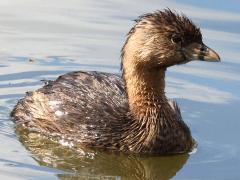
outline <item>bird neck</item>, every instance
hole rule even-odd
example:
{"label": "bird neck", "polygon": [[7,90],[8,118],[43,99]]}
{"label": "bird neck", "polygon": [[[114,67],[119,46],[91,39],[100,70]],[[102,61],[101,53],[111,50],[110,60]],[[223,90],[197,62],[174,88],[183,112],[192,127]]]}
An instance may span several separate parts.
{"label": "bird neck", "polygon": [[146,53],[142,53],[138,51],[140,47],[135,44],[138,41],[129,41],[132,43],[126,43],[123,48],[122,53],[122,66],[129,106],[130,116],[130,120],[124,128],[128,129],[128,133],[123,134],[123,144],[128,144],[127,148],[126,146],[121,147],[128,150],[137,152],[168,153],[184,152],[189,151],[194,143],[191,137],[191,134],[188,128],[181,120],[181,114],[176,104],[172,106],[169,104],[165,94],[165,78],[166,68],[164,64],[156,68],[156,64],[157,60],[152,58],[151,54]]}
{"label": "bird neck", "polygon": [[134,68],[129,67],[124,70],[124,75],[128,97],[130,112],[134,115],[136,119],[146,119],[149,117],[147,116],[152,117],[152,113],[158,113],[163,104],[168,103],[168,101],[165,95],[165,75],[166,69],[164,68],[160,69],[156,69]]}

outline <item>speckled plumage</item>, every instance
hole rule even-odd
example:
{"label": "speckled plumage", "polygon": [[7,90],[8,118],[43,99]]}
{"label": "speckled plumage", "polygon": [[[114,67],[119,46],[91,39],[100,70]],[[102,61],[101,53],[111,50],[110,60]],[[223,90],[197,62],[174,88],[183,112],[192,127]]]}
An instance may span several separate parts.
{"label": "speckled plumage", "polygon": [[186,17],[176,14],[169,10],[165,10],[141,16],[128,34],[127,40],[123,47],[121,56],[122,62],[123,78],[113,74],[98,72],[72,72],[59,77],[57,80],[48,82],[44,87],[31,93],[27,93],[26,97],[18,102],[11,114],[16,123],[23,126],[32,131],[36,131],[44,135],[51,137],[59,137],[70,142],[72,146],[76,147],[80,146],[97,147],[110,150],[137,153],[160,154],[172,154],[189,152],[195,144],[188,127],[183,122],[179,108],[175,102],[169,102],[165,95],[165,74],[167,67],[188,62],[196,58],[219,61],[219,56],[212,50],[203,44],[200,30]]}
{"label": "speckled plumage", "polygon": [[121,78],[118,76],[106,73],[90,72],[82,72],[72,72],[59,77],[56,81],[50,81],[42,88],[33,93],[29,93],[24,99],[19,101],[15,109],[12,113],[16,121],[24,124],[32,130],[39,131],[47,135],[56,134],[62,135],[66,138],[74,139],[74,141],[87,145],[91,145],[94,141],[95,146],[102,146],[105,140],[106,147],[111,136],[114,126],[118,132],[118,127],[121,123],[126,123],[126,119],[120,117],[128,112],[128,108],[123,84]]}
{"label": "speckled plumage", "polygon": [[[25,98],[19,101],[12,113],[16,122],[22,124],[30,130],[39,132],[48,136],[61,136],[65,139],[74,142],[74,146],[80,145],[105,148],[113,150],[121,150],[126,152],[153,153],[168,153],[169,149],[175,140],[167,137],[169,133],[166,126],[177,126],[179,124],[188,131],[188,129],[183,123],[178,109],[175,103],[172,103],[176,113],[176,122],[161,125],[161,130],[157,129],[156,118],[162,118],[160,112],[151,112],[151,121],[142,121],[142,123],[136,123],[129,110],[123,82],[121,77],[112,74],[96,72],[80,72],[72,72],[59,77],[56,81],[51,81],[42,88],[34,92],[27,94]],[[162,139],[163,142],[156,145],[152,141],[148,139],[151,132],[153,137]],[[167,110],[173,110],[167,103],[162,106],[166,106],[170,109],[164,109],[163,113],[168,113]],[[171,134],[179,135],[177,130],[173,128]],[[158,135],[155,131],[161,131]],[[146,144],[141,144],[145,141]]]}

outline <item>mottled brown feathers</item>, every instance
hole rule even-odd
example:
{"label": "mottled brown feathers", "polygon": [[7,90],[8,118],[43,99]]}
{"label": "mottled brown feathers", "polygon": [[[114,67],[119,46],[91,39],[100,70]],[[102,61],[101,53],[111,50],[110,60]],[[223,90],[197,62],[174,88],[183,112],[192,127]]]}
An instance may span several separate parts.
{"label": "mottled brown feathers", "polygon": [[[53,136],[59,136],[67,141],[70,141],[76,149],[80,146],[97,147],[113,150],[120,150],[125,152],[165,154],[185,152],[191,149],[192,143],[189,130],[182,120],[176,105],[171,106],[166,102],[145,112],[143,116],[137,119],[129,111],[123,83],[120,77],[115,75],[105,73],[93,72],[73,72],[59,77],[56,81],[52,82],[35,92],[29,94],[23,99],[19,101],[12,113],[15,122],[23,125],[31,131],[36,131],[50,137]],[[164,121],[171,113],[176,113],[174,118],[170,121]],[[187,136],[181,133],[187,131]],[[186,140],[189,143],[181,143]]]}
{"label": "mottled brown feathers", "polygon": [[136,24],[135,28],[139,27],[137,26],[142,26],[150,24],[154,25],[156,29],[155,28],[156,31],[167,32],[171,31],[176,34],[180,35],[182,38],[189,37],[191,38],[191,42],[196,40],[197,41],[201,41],[202,37],[200,29],[188,18],[184,15],[175,13],[169,9],[167,9],[163,11],[156,11],[155,13],[151,13],[145,14],[141,16],[136,20]]}
{"label": "mottled brown feathers", "polygon": [[[166,9],[162,11],[157,11],[153,13],[148,13],[141,16],[139,16],[139,18],[135,20],[135,24],[130,30],[127,34],[127,38],[121,50],[121,54],[122,60],[124,60],[125,50],[127,44],[131,36],[135,33],[137,29],[147,29],[146,33],[148,33],[150,37],[151,36],[156,33],[160,36],[170,36],[167,38],[171,39],[171,36],[175,35],[177,38],[181,38],[183,41],[183,45],[186,45],[191,42],[202,42],[202,35],[200,29],[188,18],[184,15],[175,13],[169,9]],[[124,74],[123,61],[121,61],[121,69],[123,73],[124,78]]]}
{"label": "mottled brown feathers", "polygon": [[156,154],[165,154],[182,153],[190,151],[194,143],[189,129],[185,124],[182,119],[180,111],[176,103],[169,102],[165,95],[165,76],[166,68],[175,64],[178,64],[184,60],[183,54],[178,49],[178,45],[172,42],[173,35],[183,38],[183,42],[192,41],[201,41],[201,34],[199,29],[185,16],[176,14],[169,10],[165,10],[141,16],[136,20],[136,24],[130,31],[122,50],[122,68],[124,76],[123,79],[116,75],[98,72],[72,72],[59,77],[57,80],[50,82],[35,92],[27,94],[25,98],[19,101],[12,112],[14,121],[30,130],[36,131],[50,137],[57,136],[71,142],[74,147],[84,146],[93,147],[126,152]]}

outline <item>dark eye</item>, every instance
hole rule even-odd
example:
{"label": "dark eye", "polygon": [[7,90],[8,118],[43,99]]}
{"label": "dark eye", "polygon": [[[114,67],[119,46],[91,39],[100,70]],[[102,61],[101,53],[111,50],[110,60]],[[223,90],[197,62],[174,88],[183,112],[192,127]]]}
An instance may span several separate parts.
{"label": "dark eye", "polygon": [[179,36],[175,34],[173,36],[172,34],[171,41],[171,42],[175,44],[178,43],[176,44],[182,43],[182,38]]}

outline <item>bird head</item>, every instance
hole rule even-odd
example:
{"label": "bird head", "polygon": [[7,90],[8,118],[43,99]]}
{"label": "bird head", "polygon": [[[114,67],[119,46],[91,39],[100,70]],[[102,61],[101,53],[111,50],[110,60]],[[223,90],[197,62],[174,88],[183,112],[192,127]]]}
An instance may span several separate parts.
{"label": "bird head", "polygon": [[166,68],[173,65],[182,64],[195,60],[208,61],[216,62],[220,61],[220,57],[215,51],[208,47],[203,43],[202,36],[200,29],[188,18],[184,15],[176,13],[168,9],[162,11],[158,11],[140,16],[136,21],[136,23],[133,27],[128,34],[127,40],[122,50],[122,56],[123,62],[130,60],[133,65],[137,68]]}

